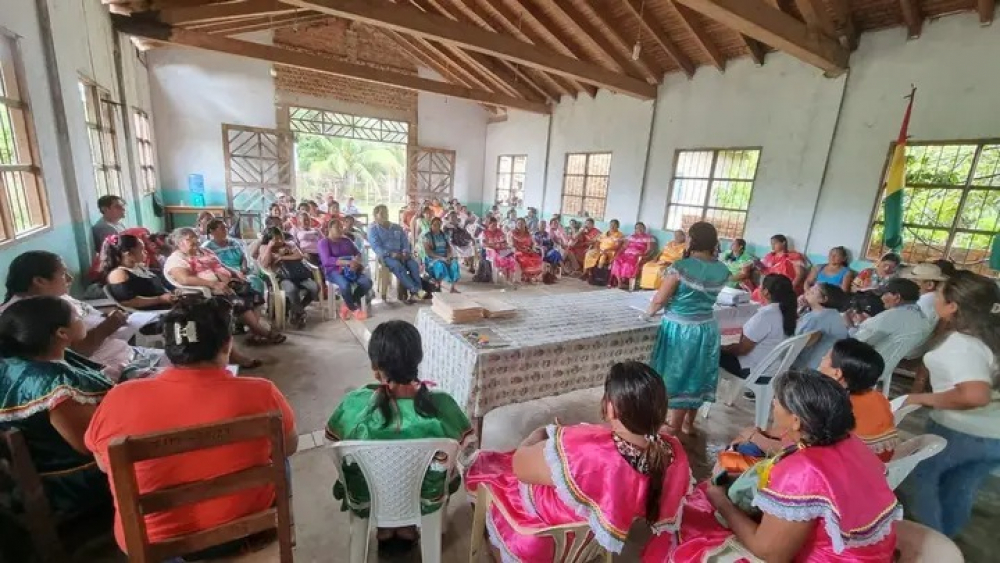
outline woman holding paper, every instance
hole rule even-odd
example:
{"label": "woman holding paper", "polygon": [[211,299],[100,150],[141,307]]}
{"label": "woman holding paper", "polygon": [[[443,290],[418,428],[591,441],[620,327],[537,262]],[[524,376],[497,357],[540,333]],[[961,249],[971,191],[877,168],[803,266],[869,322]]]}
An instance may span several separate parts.
{"label": "woman holding paper", "polygon": [[716,228],[708,222],[698,222],[691,226],[688,235],[690,257],[673,262],[664,275],[663,281],[651,302],[647,315],[651,316],[665,310],[650,364],[663,378],[670,393],[668,425],[673,432],[694,433],[693,424],[697,410],[704,401],[714,402],[720,353],[720,333],[713,309],[717,296],[729,280],[730,270],[714,256],[718,241]]}

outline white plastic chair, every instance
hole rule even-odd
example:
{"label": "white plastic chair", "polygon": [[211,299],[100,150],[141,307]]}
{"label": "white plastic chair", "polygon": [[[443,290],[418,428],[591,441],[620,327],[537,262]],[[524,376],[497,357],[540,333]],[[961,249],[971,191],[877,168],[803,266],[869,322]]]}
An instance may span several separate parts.
{"label": "white plastic chair", "polygon": [[947,439],[933,434],[924,434],[905,441],[895,449],[892,460],[886,463],[888,485],[894,490],[901,484],[920,462],[940,453],[947,446]]}
{"label": "white plastic chair", "polygon": [[210,288],[201,286],[190,286],[181,284],[171,277],[168,271],[164,269],[163,273],[166,281],[177,290],[182,293],[200,293],[207,298],[211,298],[212,293]]}
{"label": "white plastic chair", "polygon": [[[807,333],[788,338],[780,343],[753,369],[748,377],[742,381],[743,385],[754,393],[755,399],[755,425],[759,428],[766,428],[771,412],[771,405],[773,397],[773,382],[776,377],[788,370],[804,348],[814,333]],[[730,406],[737,400],[742,389],[740,385],[733,385],[733,390],[725,404]],[[771,378],[765,385],[757,382],[762,378]]]}
{"label": "white plastic chair", "polygon": [[961,551],[955,543],[945,535],[919,523],[904,520],[896,523],[897,549],[901,555],[897,563],[964,563],[964,557]]}
{"label": "white plastic chair", "polygon": [[[345,478],[341,472],[345,462],[357,464],[364,476],[370,495],[369,519],[358,518],[349,510],[351,534],[349,543],[350,563],[363,563],[367,562],[372,529],[377,527],[394,528],[416,525],[421,529],[421,560],[425,563],[441,563],[443,519],[447,509],[447,495],[440,510],[426,515],[421,514],[421,489],[425,474],[432,465],[443,468],[446,474],[445,483],[450,483],[454,475],[460,444],[452,439],[418,439],[413,440],[342,441],[332,445],[331,450],[342,484]],[[436,458],[439,452],[447,456],[443,461]]]}
{"label": "white plastic chair", "polygon": [[286,297],[285,292],[281,289],[280,282],[276,273],[272,270],[265,268],[257,260],[256,264],[258,269],[267,281],[268,290],[266,300],[267,298],[268,310],[271,324],[274,329],[279,331],[284,330],[286,321]]}
{"label": "white plastic chair", "polygon": [[[554,563],[584,563],[601,557],[605,563],[612,563],[612,554],[603,548],[594,538],[594,534],[585,520],[578,523],[558,525],[542,528],[524,528],[511,521],[501,508],[499,512],[520,536],[550,536],[554,542]],[[486,515],[493,502],[493,497],[488,487],[482,486],[477,487],[476,501],[470,549],[470,563],[478,563],[485,544]],[[573,538],[567,549],[567,540],[571,533]]]}
{"label": "white plastic chair", "polygon": [[905,400],[907,399],[908,395],[903,395],[889,402],[894,416],[894,425],[898,427],[902,420],[909,414],[919,409],[920,405],[904,405]]}
{"label": "white plastic chair", "polygon": [[[162,334],[147,335],[140,332],[135,333],[135,345],[146,348],[163,348],[165,342]],[[103,290],[105,296],[119,307],[128,313],[132,313],[138,310],[122,305],[112,294],[108,285],[104,285]]]}
{"label": "white plastic chair", "polygon": [[885,340],[874,346],[884,360],[884,370],[880,380],[882,383],[882,391],[885,396],[889,395],[893,373],[900,361],[914,350],[923,344],[926,339],[915,342],[913,333],[903,333],[896,335],[891,335]]}

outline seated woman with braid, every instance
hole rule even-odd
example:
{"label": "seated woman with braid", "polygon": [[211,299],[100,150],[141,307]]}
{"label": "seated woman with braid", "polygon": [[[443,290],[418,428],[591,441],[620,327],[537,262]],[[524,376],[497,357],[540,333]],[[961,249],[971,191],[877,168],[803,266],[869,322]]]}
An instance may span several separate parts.
{"label": "seated woman with braid", "polygon": [[646,364],[630,361],[613,365],[605,381],[601,410],[606,425],[581,424],[569,426],[553,425],[535,430],[514,453],[481,451],[466,474],[466,489],[474,497],[481,486],[489,490],[494,500],[487,513],[487,528],[496,561],[560,561],[551,535],[522,535],[518,529],[588,523],[597,542],[610,552],[620,553],[632,521],[643,517],[657,538],[670,545],[681,522],[681,512],[692,477],[684,449],[678,439],[658,431],[667,415],[668,397],[662,377]]}
{"label": "seated woman with braid", "polygon": [[[331,416],[326,426],[326,436],[330,441],[353,440],[389,440],[435,438],[451,438],[461,443],[463,455],[471,453],[474,443],[474,436],[469,420],[452,397],[444,392],[431,392],[427,387],[433,383],[418,380],[418,367],[423,358],[421,337],[416,327],[404,321],[396,320],[380,324],[373,332],[368,347],[368,353],[377,383],[363,387],[346,395]],[[335,484],[333,494],[341,503],[342,510],[350,510],[359,517],[367,518],[370,496],[367,484],[359,468],[352,464],[345,464],[341,471],[344,480]],[[459,478],[446,484],[444,474],[432,465],[425,477],[422,488],[422,512],[427,515],[439,509],[444,496],[455,492],[460,486]],[[409,548],[417,539],[415,527],[399,528],[379,528],[380,553]]]}

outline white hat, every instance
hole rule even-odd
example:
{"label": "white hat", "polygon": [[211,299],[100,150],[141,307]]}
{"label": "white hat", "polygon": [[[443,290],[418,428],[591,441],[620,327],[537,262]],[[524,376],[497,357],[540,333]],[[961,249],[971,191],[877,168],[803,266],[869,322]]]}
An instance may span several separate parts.
{"label": "white hat", "polygon": [[944,281],[948,279],[943,273],[938,265],[931,263],[921,263],[905,269],[900,273],[900,277],[913,280],[922,281]]}

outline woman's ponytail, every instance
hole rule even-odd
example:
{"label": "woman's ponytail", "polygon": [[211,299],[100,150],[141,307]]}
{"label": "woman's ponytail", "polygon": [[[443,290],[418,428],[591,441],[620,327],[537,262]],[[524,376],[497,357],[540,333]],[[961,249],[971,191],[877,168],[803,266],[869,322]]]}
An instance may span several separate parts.
{"label": "woman's ponytail", "polygon": [[414,406],[417,414],[425,418],[432,418],[437,416],[438,410],[433,400],[431,393],[428,388],[426,382],[420,380],[419,385],[414,401]]}
{"label": "woman's ponytail", "polygon": [[662,493],[664,474],[668,462],[669,450],[667,445],[658,434],[646,437],[649,441],[646,451],[646,455],[648,470],[649,485],[647,491],[645,511],[646,520],[651,525],[659,520],[660,500]]}

